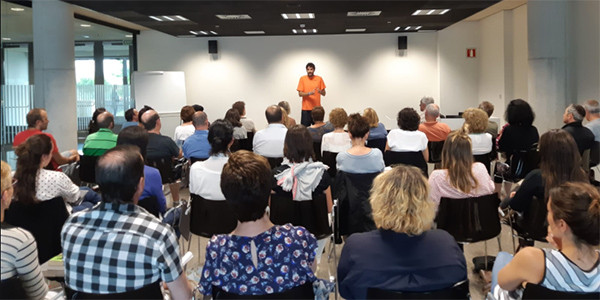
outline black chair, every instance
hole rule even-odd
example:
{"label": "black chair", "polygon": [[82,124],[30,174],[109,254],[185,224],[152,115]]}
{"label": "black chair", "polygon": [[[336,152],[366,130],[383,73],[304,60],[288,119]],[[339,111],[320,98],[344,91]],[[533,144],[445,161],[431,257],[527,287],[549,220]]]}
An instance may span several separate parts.
{"label": "black chair", "polygon": [[423,171],[424,176],[428,177],[428,170],[427,163],[424,158],[422,151],[406,152],[398,152],[389,150],[384,152],[384,161],[386,166],[391,166],[397,164],[402,164],[415,166],[419,168]]}
{"label": "black chair", "polygon": [[230,292],[226,292],[219,287],[213,285],[212,290],[212,298],[215,299],[315,299],[312,282],[308,282],[304,284],[290,289],[280,293],[267,294],[259,295],[243,295],[235,294]]}
{"label": "black chair", "polygon": [[160,216],[160,210],[157,198],[155,196],[151,196],[143,199],[139,199],[137,205],[143,208],[151,214],[157,217],[158,219]]}
{"label": "black chair", "polygon": [[322,161],[321,146],[321,141],[313,141],[313,148],[315,155],[316,162],[317,161]]}
{"label": "black chair", "polygon": [[596,292],[585,293],[575,292],[568,292],[551,290],[547,288],[537,284],[528,283],[525,288],[523,292],[522,299],[596,299],[594,300],[600,299],[600,292],[596,291]]}
{"label": "black chair", "polygon": [[12,202],[10,208],[5,211],[5,222],[14,226],[20,227],[29,231],[34,237],[37,243],[38,257],[40,265],[62,252],[61,239],[60,233],[65,222],[69,215],[62,197],[57,197],[52,199],[30,205],[26,205],[17,201]]}
{"label": "black chair", "polygon": [[491,156],[492,155],[491,152],[489,153],[477,155],[473,155],[474,159],[475,162],[479,162],[483,164],[486,168],[488,172],[489,173],[490,173],[491,167],[491,161],[493,160]]}
{"label": "black chair", "polygon": [[374,288],[367,288],[367,299],[470,299],[469,284],[469,280],[464,280],[451,287],[432,291],[420,292],[413,292],[391,291]]}
{"label": "black chair", "polygon": [[107,294],[93,294],[76,291],[65,285],[64,286],[65,293],[66,299],[72,300],[79,299],[159,299],[163,300],[163,295],[160,286],[160,281],[156,281],[156,282],[145,286],[139,289],[125,292],[121,293]]}
{"label": "black chair", "polygon": [[327,204],[325,193],[313,193],[313,200],[293,201],[291,192],[280,192],[271,195],[270,206],[270,219],[274,224],[281,225],[289,223],[295,226],[303,226],[318,239],[322,239],[330,236],[332,232],[329,226]]}
{"label": "black chair", "polygon": [[527,150],[518,151],[512,154],[509,158],[509,164],[511,168],[511,172],[508,178],[504,178],[510,181],[516,182],[522,179],[532,170],[538,168],[540,160],[539,153],[537,148],[537,144],[534,144],[531,149]]}
{"label": "black chair", "polygon": [[[527,211],[521,214],[515,211],[510,212],[509,223],[513,232],[512,234],[513,238],[517,237],[518,238],[525,241],[529,245],[533,245],[534,241],[546,242],[547,230],[547,204],[545,200],[534,196],[533,197]],[[517,250],[515,247],[514,240],[513,241],[513,251],[515,254]]]}
{"label": "black chair", "polygon": [[190,194],[191,200],[190,232],[201,237],[209,238],[216,234],[222,234],[229,233],[234,230],[237,225],[237,220],[233,213],[233,212],[225,200],[217,201],[207,199],[195,194]]}
{"label": "black chair", "polygon": [[442,151],[445,141],[429,141],[428,144],[428,151],[429,155],[428,162],[431,163],[438,164],[436,163],[441,163],[441,155]]}
{"label": "black chair", "polygon": [[367,140],[367,145],[365,146],[372,148],[379,148],[382,153],[385,152],[386,142],[387,144],[387,138],[381,138],[377,139],[371,139]]}
{"label": "black chair", "polygon": [[340,235],[349,235],[359,232],[367,232],[376,229],[372,216],[371,206],[369,202],[369,195],[373,180],[380,173],[353,174],[340,171],[335,179],[333,191],[333,198],[338,199],[338,215],[339,231]]}
{"label": "black chair", "polygon": [[335,178],[335,177],[337,173],[337,169],[336,164],[337,164],[336,160],[338,153],[334,152],[327,151],[323,151],[322,156],[322,162],[329,167],[328,172],[331,178]]}
{"label": "black chair", "polygon": [[271,169],[274,169],[280,166],[282,166],[281,165],[283,161],[283,157],[265,157],[269,163]]}
{"label": "black chair", "polygon": [[243,140],[240,140],[239,147],[239,149],[250,151],[253,151],[253,138],[255,133],[253,132],[247,132],[247,138]]}
{"label": "black chair", "polygon": [[166,157],[162,158],[146,158],[146,164],[155,168],[158,169],[162,180],[162,184],[167,184],[174,183],[176,180],[175,175],[173,171],[173,161],[171,157]]}
{"label": "black chair", "polygon": [[91,183],[95,183],[95,167],[99,156],[91,156],[81,155],[79,163],[79,178],[82,182]]}
{"label": "black chair", "polygon": [[29,299],[26,292],[19,277],[17,276],[11,278],[0,281],[0,299]]}

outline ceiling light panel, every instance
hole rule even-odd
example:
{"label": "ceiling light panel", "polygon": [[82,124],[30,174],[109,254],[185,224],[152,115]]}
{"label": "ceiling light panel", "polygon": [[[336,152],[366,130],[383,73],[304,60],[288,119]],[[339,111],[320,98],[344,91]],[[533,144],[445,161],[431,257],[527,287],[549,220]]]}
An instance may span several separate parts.
{"label": "ceiling light panel", "polygon": [[413,15],[411,16],[424,16],[439,15],[443,15],[450,11],[450,9],[419,9],[421,10],[417,10],[411,14]]}
{"label": "ceiling light panel", "polygon": [[10,10],[13,11],[19,12],[24,11],[24,8],[16,7],[11,7]]}
{"label": "ceiling light panel", "polygon": [[313,13],[282,13],[281,15],[283,19],[313,19],[315,18],[315,14]]}
{"label": "ceiling light panel", "polygon": [[244,31],[245,34],[252,35],[256,35],[265,34],[265,31]]}
{"label": "ceiling light panel", "polygon": [[345,32],[365,32],[366,30],[366,28],[353,28],[349,29],[346,29]]}
{"label": "ceiling light panel", "polygon": [[217,14],[216,17],[223,20],[247,20],[252,19],[250,15],[246,14],[230,15]]}
{"label": "ceiling light panel", "polygon": [[292,29],[292,32],[295,34],[314,34],[318,33],[318,30],[316,29],[303,28],[299,29]]}
{"label": "ceiling light panel", "polygon": [[161,22],[163,21],[168,22],[181,22],[188,21],[190,20],[180,15],[173,15],[167,16],[169,15],[164,15],[162,16],[148,16],[152,19]]}
{"label": "ceiling light panel", "polygon": [[381,13],[381,11],[356,11],[352,12],[348,12],[347,15],[349,17],[372,17],[379,16]]}

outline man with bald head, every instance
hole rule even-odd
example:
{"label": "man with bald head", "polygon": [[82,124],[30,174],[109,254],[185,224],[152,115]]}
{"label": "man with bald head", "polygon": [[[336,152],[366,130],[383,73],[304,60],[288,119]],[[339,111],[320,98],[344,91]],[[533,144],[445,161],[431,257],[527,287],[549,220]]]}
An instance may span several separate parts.
{"label": "man with bald head", "polygon": [[582,122],[586,115],[586,111],[584,107],[580,105],[576,104],[571,104],[565,109],[565,113],[563,115],[563,121],[566,125],[563,126],[562,129],[570,133],[573,137],[578,147],[580,154],[583,155],[583,152],[588,149],[591,149],[594,143],[594,135],[592,131],[586,127],[582,126]]}
{"label": "man with bald head", "polygon": [[209,125],[207,116],[205,112],[201,111],[194,112],[192,119],[192,123],[195,128],[195,132],[184,141],[182,148],[184,156],[189,159],[196,160],[200,159],[201,160],[207,159],[210,155],[211,146],[208,141],[208,133]]}
{"label": "man with bald head", "polygon": [[114,117],[110,112],[106,111],[97,116],[97,124],[99,128],[97,132],[90,134],[86,139],[83,146],[83,154],[86,156],[99,156],[103,154],[108,150],[116,146],[117,136],[112,130],[114,126]]}
{"label": "man with bald head", "polygon": [[440,114],[438,105],[432,103],[427,105],[425,109],[425,122],[420,124],[418,130],[426,134],[428,141],[432,142],[445,141],[447,137],[451,130],[447,124],[438,122],[437,119]]}
{"label": "man with bald head", "polygon": [[287,131],[287,129],[282,122],[282,112],[279,106],[275,105],[271,105],[266,109],[265,113],[268,125],[265,129],[256,132],[253,139],[253,151],[256,153],[268,158],[279,158],[283,157],[283,152],[284,142]]}

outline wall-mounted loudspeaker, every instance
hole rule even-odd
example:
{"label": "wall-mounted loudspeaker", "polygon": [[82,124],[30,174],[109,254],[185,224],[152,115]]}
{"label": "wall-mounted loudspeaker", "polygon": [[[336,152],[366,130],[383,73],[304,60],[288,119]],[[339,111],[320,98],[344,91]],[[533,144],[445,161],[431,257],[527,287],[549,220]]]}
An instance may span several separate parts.
{"label": "wall-mounted loudspeaker", "polygon": [[398,50],[406,50],[407,48],[407,36],[399,36],[398,39]]}
{"label": "wall-mounted loudspeaker", "polygon": [[217,54],[218,52],[217,40],[209,40],[208,43],[208,52],[211,54]]}

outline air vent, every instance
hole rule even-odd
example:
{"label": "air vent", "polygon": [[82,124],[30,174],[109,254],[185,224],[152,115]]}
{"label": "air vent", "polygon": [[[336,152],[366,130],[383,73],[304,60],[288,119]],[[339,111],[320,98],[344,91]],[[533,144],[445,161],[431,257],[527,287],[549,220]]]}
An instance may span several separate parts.
{"label": "air vent", "polygon": [[252,19],[250,15],[246,14],[241,14],[237,15],[216,15],[217,18],[224,20],[247,20]]}
{"label": "air vent", "polygon": [[372,17],[379,16],[381,13],[381,11],[357,11],[353,12],[348,12],[347,15],[349,17]]}

